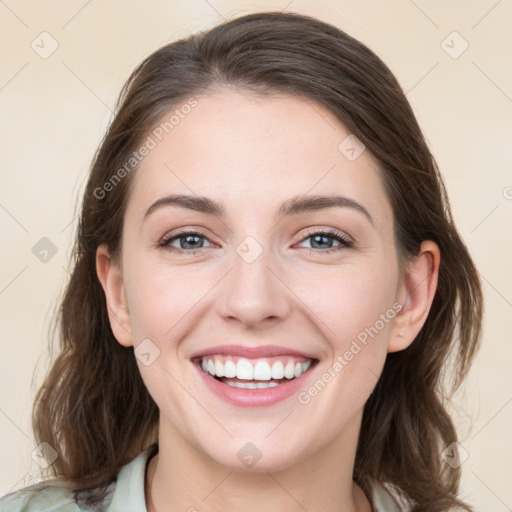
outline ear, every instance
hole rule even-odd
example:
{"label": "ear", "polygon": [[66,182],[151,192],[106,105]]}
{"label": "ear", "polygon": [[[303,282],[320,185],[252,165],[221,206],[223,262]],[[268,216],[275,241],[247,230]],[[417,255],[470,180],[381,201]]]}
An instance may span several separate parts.
{"label": "ear", "polygon": [[96,251],[96,271],[102,286],[105,293],[110,324],[115,337],[120,344],[127,347],[133,344],[129,313],[124,289],[123,276],[118,264],[114,263],[105,244],[101,244]]}
{"label": "ear", "polygon": [[403,350],[411,344],[418,334],[426,321],[437,287],[440,259],[440,251],[436,243],[432,241],[423,241],[416,257],[409,265],[404,279],[399,285],[397,300],[403,307],[395,317],[390,332],[388,347],[388,353]]}

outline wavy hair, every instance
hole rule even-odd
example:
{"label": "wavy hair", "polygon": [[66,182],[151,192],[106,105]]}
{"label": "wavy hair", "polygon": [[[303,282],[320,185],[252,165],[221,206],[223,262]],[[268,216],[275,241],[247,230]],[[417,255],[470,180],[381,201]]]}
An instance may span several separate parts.
{"label": "wavy hair", "polygon": [[[408,260],[416,255],[422,240],[433,240],[442,252],[437,288],[427,320],[413,343],[406,350],[388,354],[381,376],[364,409],[353,478],[368,493],[373,480],[394,486],[414,511],[431,512],[458,507],[472,509],[457,498],[461,468],[452,469],[441,459],[441,451],[458,438],[444,402],[462,383],[480,341],[483,306],[481,284],[474,264],[455,226],[442,177],[404,93],[391,71],[373,51],[335,26],[307,16],[291,13],[265,12],[238,17],[207,30],[163,46],[143,60],[128,78],[119,96],[114,117],[94,157],[82,201],[72,260],[72,271],[54,320],[61,346],[35,399],[32,421],[37,443],[47,441],[60,455],[50,467],[51,475],[68,481],[78,490],[113,482],[119,468],[157,440],[159,411],[144,385],[132,350],[117,343],[110,326],[105,296],[96,273],[95,258],[98,245],[106,243],[114,260],[119,257],[124,215],[136,167],[105,194],[102,188],[127,161],[165,114],[194,95],[224,87],[250,90],[262,94],[283,93],[296,95],[319,103],[331,111],[346,128],[358,137],[377,160],[385,188],[393,209],[395,242],[402,276]],[[445,377],[449,368],[452,379],[448,390]]]}

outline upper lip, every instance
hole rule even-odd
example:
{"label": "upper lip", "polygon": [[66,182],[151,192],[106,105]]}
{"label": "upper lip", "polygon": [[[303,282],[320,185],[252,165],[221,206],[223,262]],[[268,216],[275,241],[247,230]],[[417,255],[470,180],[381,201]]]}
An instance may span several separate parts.
{"label": "upper lip", "polygon": [[238,345],[219,345],[198,351],[191,356],[191,359],[204,356],[213,355],[227,355],[251,358],[281,356],[297,356],[309,359],[316,359],[313,355],[293,349],[274,345],[265,345],[254,347]]}

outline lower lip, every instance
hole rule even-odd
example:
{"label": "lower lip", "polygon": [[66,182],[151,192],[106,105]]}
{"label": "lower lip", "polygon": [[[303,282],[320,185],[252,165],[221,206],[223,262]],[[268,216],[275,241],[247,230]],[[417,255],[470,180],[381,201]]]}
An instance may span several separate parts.
{"label": "lower lip", "polygon": [[318,361],[315,361],[306,372],[300,376],[289,381],[274,387],[265,388],[247,389],[233,387],[218,380],[203,371],[197,364],[193,363],[199,373],[200,377],[209,389],[220,398],[231,405],[242,407],[261,407],[270,406],[283,400],[299,392],[301,388],[314,370]]}

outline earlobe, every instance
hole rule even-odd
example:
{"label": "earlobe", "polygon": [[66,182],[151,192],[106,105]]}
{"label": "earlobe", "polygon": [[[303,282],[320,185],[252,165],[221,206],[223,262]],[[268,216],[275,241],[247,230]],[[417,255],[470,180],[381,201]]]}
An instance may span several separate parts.
{"label": "earlobe", "polygon": [[118,265],[113,262],[107,247],[101,244],[96,251],[96,272],[105,294],[111,328],[118,342],[124,346],[132,346],[133,342],[131,330],[130,319],[125,293],[122,273]]}
{"label": "earlobe", "polygon": [[432,241],[423,241],[418,254],[408,268],[406,276],[400,285],[397,299],[403,307],[395,318],[390,333],[388,345],[388,352],[395,352],[406,349],[414,340],[423,326],[427,318],[436,292],[438,279],[440,260],[440,251],[437,245]]}

